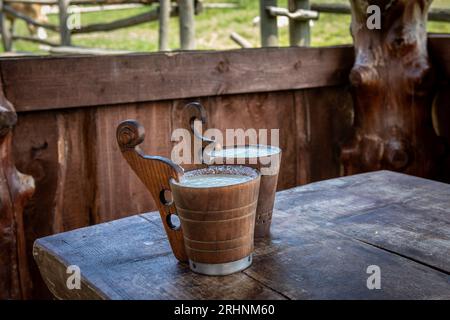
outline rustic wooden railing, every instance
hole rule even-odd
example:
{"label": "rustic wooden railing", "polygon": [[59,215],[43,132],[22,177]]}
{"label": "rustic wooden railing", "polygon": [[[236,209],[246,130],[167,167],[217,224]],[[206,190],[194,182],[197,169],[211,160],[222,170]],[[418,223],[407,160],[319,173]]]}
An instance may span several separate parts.
{"label": "rustic wooden railing", "polygon": [[[172,149],[171,134],[175,128],[189,128],[190,111],[183,106],[189,101],[200,101],[207,108],[210,127],[221,129],[231,128],[280,129],[280,145],[283,150],[283,161],[280,174],[279,189],[342,175],[343,169],[339,151],[341,145],[353,135],[353,106],[348,78],[354,61],[354,49],[350,46],[326,48],[278,48],[250,49],[220,52],[192,52],[165,54],[160,53],[110,56],[32,57],[0,59],[0,72],[5,98],[11,102],[18,114],[18,121],[14,131],[12,149],[17,169],[34,178],[36,188],[33,196],[24,209],[22,227],[18,224],[17,235],[24,247],[18,251],[19,258],[0,250],[0,261],[12,264],[6,276],[11,280],[16,270],[30,271],[34,289],[27,287],[18,292],[18,282],[8,280],[0,292],[5,292],[7,297],[45,297],[48,293],[30,256],[35,238],[156,209],[147,191],[122,158],[115,139],[115,129],[121,120],[136,118],[146,129],[147,137],[142,148],[149,154],[169,157]],[[437,35],[430,38],[429,45],[430,56],[440,79],[436,86],[439,92],[435,101],[435,127],[443,137],[450,138],[449,112],[450,36]],[[1,206],[2,217],[11,223],[11,215],[4,216]],[[450,175],[448,171],[441,174],[441,181]]]}
{"label": "rustic wooden railing", "polygon": [[[310,3],[311,10],[323,13],[344,14],[351,14],[351,8],[349,4],[331,3]],[[450,22],[450,9],[442,8],[431,8],[428,14],[428,21],[446,22]]]}
{"label": "rustic wooden railing", "polygon": [[[351,5],[338,3],[315,3],[309,0],[289,0],[287,8],[277,6],[278,0],[259,0],[260,5],[260,20],[261,42],[261,47],[275,47],[279,45],[278,36],[278,30],[277,17],[282,16],[289,18],[289,42],[291,46],[309,46],[311,40],[310,27],[310,20],[319,20],[319,13],[347,14],[351,14]],[[429,21],[450,22],[450,9],[444,8],[431,8],[427,15]],[[247,40],[236,34],[232,34],[231,38],[242,47],[246,47]]]}
{"label": "rustic wooden railing", "polygon": [[[50,46],[49,51],[53,53],[58,53],[58,51],[51,51],[53,47],[63,46],[67,52],[70,47],[73,54],[88,48],[71,47],[71,36],[74,34],[82,34],[86,33],[111,31],[154,21],[159,20],[159,51],[165,51],[169,50],[168,42],[169,40],[169,18],[175,16],[179,16],[180,20],[180,41],[181,49],[188,50],[195,49],[195,36],[194,15],[202,11],[202,4],[197,0],[178,0],[175,4],[171,5],[171,0],[59,0],[0,0],[0,29],[2,37],[2,43],[5,51],[12,51],[13,40],[23,40]],[[132,16],[105,23],[102,22],[70,28],[69,23],[71,14],[79,14],[82,12],[71,12],[70,5],[78,5],[109,4],[122,5],[139,4],[148,5],[159,2],[157,7],[146,12]],[[7,26],[6,21],[7,16],[22,20],[31,25],[60,33],[60,42],[53,42],[33,36],[22,36],[13,34],[14,28]],[[23,13],[17,10],[12,6],[16,4],[58,5],[59,24],[51,24],[38,21]],[[95,52],[99,53],[99,49]]]}

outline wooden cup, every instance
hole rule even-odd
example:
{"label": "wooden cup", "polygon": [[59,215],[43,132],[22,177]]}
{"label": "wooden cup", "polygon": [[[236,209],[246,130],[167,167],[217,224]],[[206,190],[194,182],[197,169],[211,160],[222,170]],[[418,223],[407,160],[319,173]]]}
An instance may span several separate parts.
{"label": "wooden cup", "polygon": [[194,187],[183,184],[183,178],[179,181],[172,179],[170,185],[183,232],[186,253],[189,259],[191,270],[198,273],[210,275],[224,275],[233,273],[244,269],[251,265],[252,259],[255,217],[258,199],[260,180],[260,173],[256,170],[249,167],[237,166],[211,166],[207,168],[186,172],[184,178],[191,176],[217,174],[248,175],[251,179],[241,183],[215,187]]}
{"label": "wooden cup", "polygon": [[[225,147],[217,152],[211,148],[211,151],[206,150],[205,155],[205,162],[209,164],[225,164],[229,165],[238,164],[248,166],[256,169],[261,172],[261,181],[256,216],[255,229],[254,234],[255,238],[269,237],[277,185],[282,152],[280,148],[272,146],[259,145],[240,146]],[[240,148],[256,148],[260,150],[270,150],[269,154],[254,157],[244,156],[233,156],[223,151],[239,147]]]}

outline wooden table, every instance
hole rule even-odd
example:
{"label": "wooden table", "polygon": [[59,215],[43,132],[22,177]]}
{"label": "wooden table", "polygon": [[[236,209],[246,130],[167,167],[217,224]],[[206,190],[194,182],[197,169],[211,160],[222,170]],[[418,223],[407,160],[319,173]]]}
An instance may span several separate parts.
{"label": "wooden table", "polygon": [[[270,239],[256,241],[253,266],[242,272],[225,277],[209,277],[192,273],[185,264],[178,263],[171,252],[158,213],[148,213],[43,238],[36,241],[34,248],[34,257],[49,288],[57,298],[66,299],[92,298],[107,299],[450,299],[450,185],[387,171],[371,173],[324,181],[279,192],[277,196]],[[66,285],[68,265],[78,265],[81,271],[81,289],[69,290]],[[367,289],[367,267],[377,265],[381,273],[381,289]]]}

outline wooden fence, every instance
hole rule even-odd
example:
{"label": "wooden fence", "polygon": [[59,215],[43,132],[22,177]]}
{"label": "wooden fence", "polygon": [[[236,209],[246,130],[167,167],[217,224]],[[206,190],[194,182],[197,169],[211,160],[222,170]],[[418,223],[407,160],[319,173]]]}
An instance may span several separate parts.
{"label": "wooden fence", "polygon": [[[95,57],[33,57],[0,59],[0,69],[3,91],[18,113],[18,122],[14,130],[13,145],[15,162],[18,170],[34,177],[36,189],[23,214],[23,229],[16,227],[16,238],[4,238],[1,246],[15,248],[15,239],[24,239],[25,250],[17,254],[24,258],[6,262],[3,278],[16,281],[0,281],[0,298],[13,298],[48,297],[48,293],[30,254],[35,238],[156,209],[148,193],[121,156],[115,137],[115,130],[119,122],[134,117],[146,127],[146,139],[143,147],[146,153],[169,157],[172,148],[171,133],[176,128],[188,128],[191,115],[183,107],[189,101],[201,101],[208,110],[210,126],[223,130],[227,128],[280,129],[280,145],[284,151],[278,188],[283,189],[319,180],[335,177],[342,175],[338,148],[353,132],[352,121],[353,117],[352,100],[349,93],[348,76],[354,58],[352,46],[324,48],[271,48],[239,50],[223,52],[196,52],[169,54],[158,53]],[[448,36],[436,36],[429,41],[434,63],[441,74],[440,97],[436,107],[439,119],[449,119],[450,40]],[[441,135],[450,138],[449,121],[437,121]],[[9,259],[1,251],[0,262]],[[26,285],[19,287],[17,283],[33,284],[32,288]]]}
{"label": "wooden fence", "polygon": [[[159,20],[159,51],[167,51],[169,48],[168,44],[169,38],[169,18],[175,16],[179,16],[180,22],[180,39],[181,49],[186,50],[190,50],[195,48],[195,36],[194,15],[199,13],[203,9],[200,0],[178,0],[176,5],[172,5],[170,0],[0,0],[0,26],[2,34],[2,42],[5,51],[12,51],[13,40],[23,40],[42,44],[52,47],[64,46],[68,52],[72,44],[72,35],[96,32],[105,32],[133,26],[153,21]],[[79,12],[73,12],[69,9],[71,5],[113,4],[116,5],[143,4],[148,5],[159,1],[159,5],[155,9],[129,17],[106,23],[96,23],[88,25],[74,27],[70,25],[69,21],[72,14],[82,14]],[[43,28],[50,31],[58,32],[60,36],[60,42],[57,43],[41,39],[35,36],[22,36],[14,35],[13,32],[6,22],[8,16],[22,20],[31,25]],[[46,23],[38,21],[15,9],[11,6],[18,3],[23,4],[58,5],[59,25]],[[81,49],[73,48],[72,52],[79,53]],[[86,50],[81,52],[86,53],[90,52]]]}
{"label": "wooden fence", "polygon": [[[177,0],[178,5],[171,5],[171,0],[0,0],[0,26],[2,33],[2,43],[5,51],[12,51],[13,40],[22,40],[46,45],[51,53],[113,54],[120,52],[106,50],[83,48],[72,48],[72,35],[96,32],[106,32],[137,25],[152,21],[159,20],[159,35],[158,46],[160,51],[169,51],[169,20],[171,16],[180,16],[180,44],[182,50],[195,49],[195,36],[194,15],[200,12],[203,6],[199,0]],[[287,8],[277,7],[277,0],[260,0],[260,13],[261,47],[278,47],[278,33],[277,18],[281,16],[289,18],[289,37],[291,46],[309,46],[311,40],[310,31],[310,20],[319,20],[319,13],[351,14],[350,6],[343,4],[311,4],[309,0],[289,0]],[[69,27],[68,22],[71,16],[70,5],[112,4],[117,5],[143,4],[148,5],[156,2],[160,2],[156,9],[129,17],[106,23],[96,23],[75,28]],[[13,3],[30,4],[58,5],[59,25],[40,22],[12,8]],[[7,15],[20,19],[36,27],[40,27],[60,34],[60,42],[53,42],[33,36],[26,36],[14,35],[11,29],[7,27],[6,20]],[[433,21],[450,22],[450,9],[430,9],[429,20]],[[232,40],[244,48],[248,48],[252,44],[234,31],[230,36]]]}
{"label": "wooden fence", "polygon": [[[289,38],[291,46],[308,46],[311,40],[310,31],[310,20],[319,20],[319,13],[351,14],[351,10],[350,5],[330,3],[331,4],[316,3],[312,3],[308,0],[288,0],[288,8],[282,8],[277,6],[277,0],[260,0],[260,17],[261,47],[278,47],[278,33],[277,18],[283,16],[289,18]],[[431,21],[450,22],[450,9],[436,8],[432,8],[429,13],[428,19]],[[236,35],[232,35],[232,39],[239,44],[245,47],[246,39],[236,39]]]}

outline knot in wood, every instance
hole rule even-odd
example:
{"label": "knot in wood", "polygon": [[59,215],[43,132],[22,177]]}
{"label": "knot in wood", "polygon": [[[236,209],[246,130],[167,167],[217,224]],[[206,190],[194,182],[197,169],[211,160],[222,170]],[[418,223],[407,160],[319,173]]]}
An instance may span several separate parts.
{"label": "knot in wood", "polygon": [[385,152],[384,157],[389,167],[395,170],[402,170],[406,168],[409,164],[411,159],[407,144],[403,141],[393,138],[386,143],[385,148]]}
{"label": "knot in wood", "polygon": [[229,61],[227,60],[223,60],[219,62],[216,68],[220,73],[228,72],[230,68],[229,65]]}
{"label": "knot in wood", "polygon": [[378,76],[378,72],[374,67],[365,65],[355,65],[350,74],[350,81],[353,86],[358,87],[365,85],[369,86],[370,85],[377,82]]}
{"label": "knot in wood", "polygon": [[145,137],[145,131],[143,127],[135,120],[126,120],[119,124],[116,134],[118,143],[121,148],[133,148],[143,142]]}

